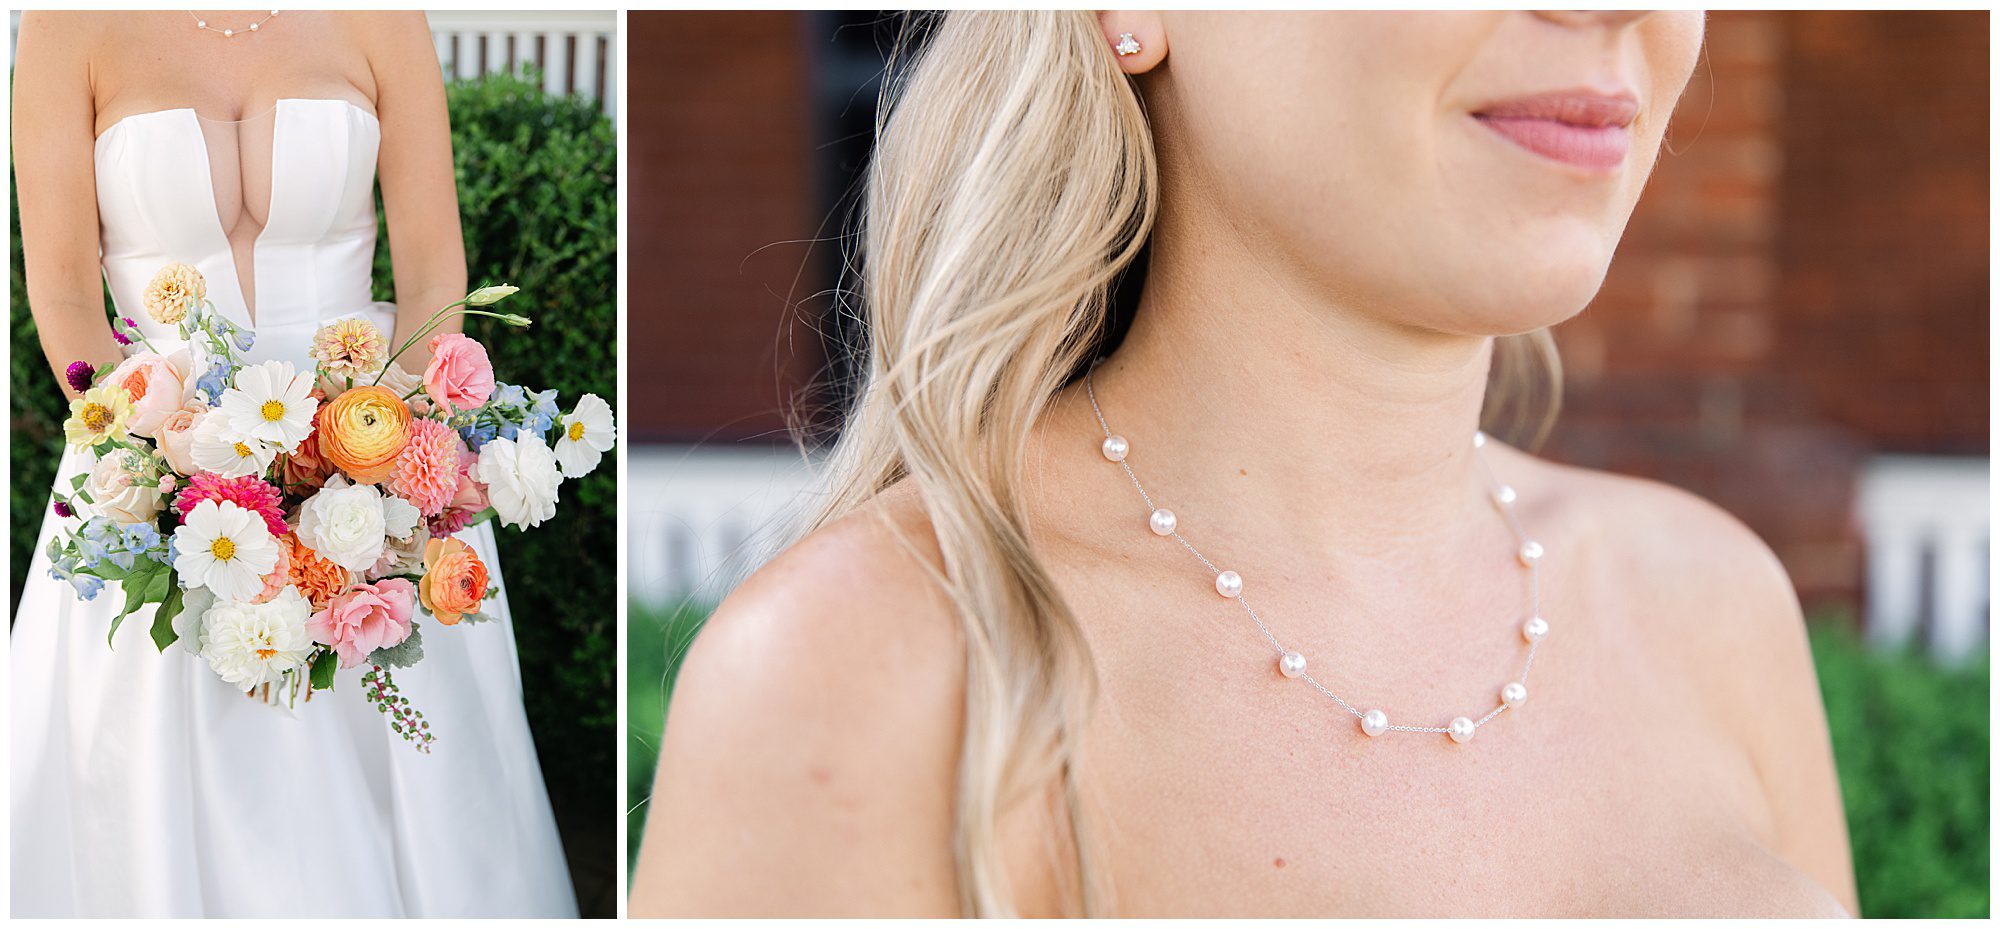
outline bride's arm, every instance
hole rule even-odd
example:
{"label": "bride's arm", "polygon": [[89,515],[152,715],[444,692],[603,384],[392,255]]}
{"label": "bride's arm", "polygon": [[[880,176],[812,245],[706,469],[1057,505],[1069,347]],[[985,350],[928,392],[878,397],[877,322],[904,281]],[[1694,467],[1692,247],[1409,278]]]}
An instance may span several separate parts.
{"label": "bride's arm", "polygon": [[[424,15],[420,12],[364,13],[370,66],[377,84],[377,111],[382,131],[378,170],[387,223],[397,305],[396,338],[417,331],[434,311],[465,296],[467,276],[442,72]],[[399,364],[418,372],[430,357],[426,344],[418,344],[399,359]],[[440,326],[439,332],[459,331],[458,319]]]}
{"label": "bride's arm", "polygon": [[92,95],[88,50],[93,32],[92,19],[81,13],[23,12],[17,43],[12,114],[13,155],[28,298],[45,355],[64,391],[71,393],[62,374],[70,363],[80,360],[99,365],[116,362],[121,355],[109,328],[104,303],[94,176],[95,107]]}

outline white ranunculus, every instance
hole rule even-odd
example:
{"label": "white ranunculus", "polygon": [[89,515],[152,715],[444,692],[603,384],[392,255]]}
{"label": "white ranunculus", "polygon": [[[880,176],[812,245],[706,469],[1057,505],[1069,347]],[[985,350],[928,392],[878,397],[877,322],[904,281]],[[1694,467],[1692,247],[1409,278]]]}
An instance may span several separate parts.
{"label": "white ranunculus", "polygon": [[554,454],[548,446],[539,440],[518,441],[505,439],[495,439],[484,444],[470,473],[473,478],[487,486],[490,502],[503,524],[524,528],[533,527],[554,516],[562,477]]}
{"label": "white ranunculus", "polygon": [[89,515],[106,517],[120,524],[151,523],[164,507],[164,498],[157,486],[138,483],[141,471],[146,470],[146,456],[131,448],[121,448],[104,455],[93,467],[82,489],[93,502],[82,506]]}
{"label": "white ranunculus", "polygon": [[421,513],[412,505],[392,495],[384,495],[373,485],[349,483],[343,475],[335,474],[321,489],[301,504],[298,537],[322,557],[352,571],[364,571],[377,563],[389,538],[409,537],[421,521]]}
{"label": "white ranunculus", "polygon": [[599,464],[602,454],[613,449],[616,439],[615,420],[610,406],[601,398],[593,394],[584,394],[570,413],[558,419],[554,452],[564,478],[577,478],[587,475]]}
{"label": "white ranunculus", "polygon": [[311,614],[311,605],[295,587],[287,586],[273,599],[262,604],[223,600],[208,608],[200,618],[201,655],[222,679],[246,691],[262,684],[279,682],[286,671],[302,670],[315,645],[305,626]]}

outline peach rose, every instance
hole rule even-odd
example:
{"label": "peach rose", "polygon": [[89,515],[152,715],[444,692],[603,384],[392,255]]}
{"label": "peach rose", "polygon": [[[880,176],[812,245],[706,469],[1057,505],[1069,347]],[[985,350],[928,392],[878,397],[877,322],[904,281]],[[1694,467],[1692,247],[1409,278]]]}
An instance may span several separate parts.
{"label": "peach rose", "polygon": [[156,431],[155,437],[162,455],[174,471],[189,476],[199,470],[193,463],[191,451],[195,429],[210,408],[198,399],[187,402],[164,418]]}
{"label": "peach rose", "polygon": [[435,335],[429,345],[432,357],[424,373],[423,381],[426,394],[443,410],[448,411],[476,408],[485,404],[495,388],[493,371],[486,349],[475,340],[457,333]]}
{"label": "peach rose", "polygon": [[358,483],[377,484],[389,477],[409,438],[410,409],[394,392],[384,387],[370,385],[345,391],[320,408],[316,416],[316,432],[319,454]]}
{"label": "peach rose", "polygon": [[478,482],[470,473],[478,458],[461,439],[458,444],[459,455],[458,462],[459,475],[456,491],[446,505],[446,509],[463,510],[475,515],[491,507],[486,486]]}
{"label": "peach rose", "polygon": [[478,612],[484,598],[488,582],[487,568],[469,545],[455,538],[433,538],[426,545],[424,556],[424,573],[418,586],[422,604],[443,625],[456,625],[465,614]]}
{"label": "peach rose", "polygon": [[286,587],[291,585],[292,566],[291,547],[286,540],[293,538],[289,533],[279,539],[277,547],[278,559],[274,569],[264,577],[265,586],[262,591],[252,599],[252,603],[264,603],[276,598]]}
{"label": "peach rose", "polygon": [[128,422],[128,430],[137,435],[155,439],[162,422],[171,414],[180,408],[186,399],[185,390],[190,361],[188,350],[182,349],[167,357],[151,352],[141,352],[124,359],[108,376],[107,382],[124,387],[130,397],[133,409]]}

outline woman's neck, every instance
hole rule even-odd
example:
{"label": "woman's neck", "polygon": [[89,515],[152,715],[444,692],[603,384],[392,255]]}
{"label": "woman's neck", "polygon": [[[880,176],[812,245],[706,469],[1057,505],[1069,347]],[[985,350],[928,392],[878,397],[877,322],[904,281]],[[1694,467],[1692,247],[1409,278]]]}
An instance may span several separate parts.
{"label": "woman's neck", "polygon": [[1458,532],[1487,487],[1471,454],[1490,363],[1490,339],[1429,332],[1390,323],[1337,302],[1226,235],[1194,239],[1164,230],[1156,234],[1145,295],[1127,339],[1095,374],[1097,397],[1112,430],[1129,438],[1135,467],[1152,484],[1207,498],[1209,507],[1227,506],[1233,522],[1281,520],[1294,541],[1326,551],[1353,551],[1356,545],[1424,547]]}

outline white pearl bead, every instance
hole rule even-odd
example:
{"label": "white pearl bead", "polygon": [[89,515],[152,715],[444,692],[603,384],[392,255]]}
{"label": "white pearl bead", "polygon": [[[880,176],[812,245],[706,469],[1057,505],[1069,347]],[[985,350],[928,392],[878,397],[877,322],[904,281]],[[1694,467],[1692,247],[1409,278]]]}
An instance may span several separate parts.
{"label": "white pearl bead", "polygon": [[1536,616],[1526,621],[1523,627],[1523,635],[1528,642],[1537,642],[1543,639],[1549,632],[1549,625],[1543,617]]}
{"label": "white pearl bead", "polygon": [[1511,486],[1501,485],[1494,490],[1492,498],[1496,506],[1505,507],[1514,503],[1517,498],[1517,493]]}
{"label": "white pearl bead", "polygon": [[1226,598],[1235,598],[1241,593],[1243,585],[1240,575],[1232,570],[1226,570],[1217,575],[1215,585],[1218,594]]}
{"label": "white pearl bead", "polygon": [[1524,566],[1532,565],[1543,556],[1544,550],[1540,543],[1533,541],[1528,541],[1522,545],[1518,553],[1519,558]]}
{"label": "white pearl bead", "polygon": [[207,26],[206,22],[198,20],[197,23],[198,28],[206,28]]}
{"label": "white pearl bead", "polygon": [[1527,690],[1521,682],[1510,682],[1501,688],[1501,699],[1504,705],[1512,708],[1527,700]]}
{"label": "white pearl bead", "polygon": [[1486,444],[1487,438],[1486,434],[1482,431],[1476,430],[1473,437],[1473,444],[1475,448],[1482,448]]}
{"label": "white pearl bead", "polygon": [[1448,725],[1448,734],[1454,742],[1462,744],[1470,741],[1476,733],[1476,727],[1472,720],[1466,717],[1459,717],[1452,720]]}
{"label": "white pearl bead", "polygon": [[226,29],[222,32],[226,38],[233,36],[234,29]]}
{"label": "white pearl bead", "polygon": [[254,23],[249,25],[249,30],[253,32],[259,30],[259,24]]}
{"label": "white pearl bead", "polygon": [[1156,534],[1164,537],[1172,535],[1177,527],[1177,517],[1169,510],[1160,508],[1153,511],[1150,518],[1150,528]]}
{"label": "white pearl bead", "polygon": [[1286,678],[1296,678],[1305,672],[1307,662],[1304,656],[1296,652],[1287,652],[1279,659],[1279,670]]}
{"label": "white pearl bead", "polygon": [[1105,438],[1101,446],[1102,453],[1106,459],[1114,463],[1121,462],[1127,457],[1130,447],[1128,442],[1124,437],[1117,435],[1112,435]]}
{"label": "white pearl bead", "polygon": [[1383,711],[1377,709],[1366,712],[1361,720],[1361,726],[1363,733],[1371,737],[1379,736],[1387,731],[1388,719]]}

